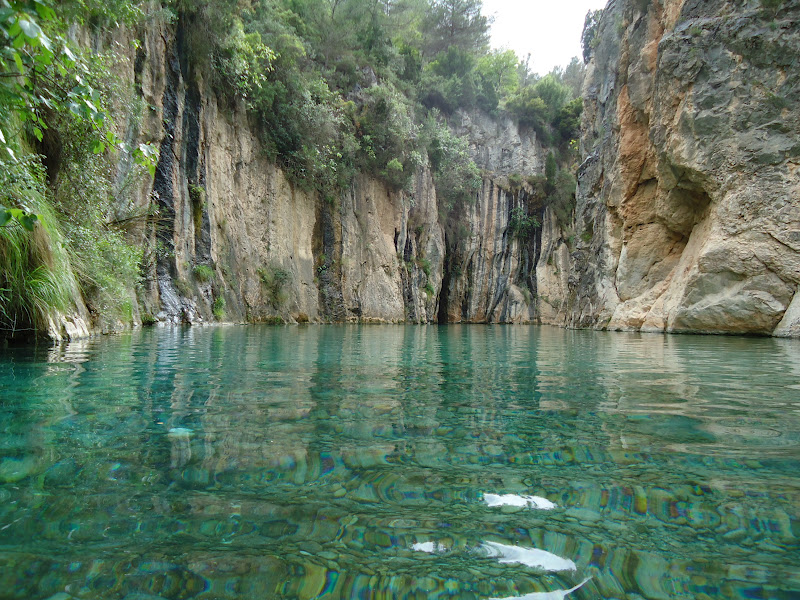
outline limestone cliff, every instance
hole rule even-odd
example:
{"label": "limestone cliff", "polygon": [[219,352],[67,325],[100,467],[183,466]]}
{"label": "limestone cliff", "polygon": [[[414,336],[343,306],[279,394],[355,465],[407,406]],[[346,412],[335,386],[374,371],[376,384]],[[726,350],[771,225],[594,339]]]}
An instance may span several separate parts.
{"label": "limestone cliff", "polygon": [[800,3],[711,0],[612,0],[605,11],[584,87],[582,151],[585,159],[580,169],[575,221],[570,244],[553,234],[536,271],[540,291],[553,297],[541,307],[542,320],[569,326],[656,331],[800,335],[800,178],[800,28]]}
{"label": "limestone cliff", "polygon": [[[791,0],[769,9],[760,2],[677,0],[611,0],[601,23],[585,84],[577,205],[571,225],[536,200],[529,176],[543,174],[545,151],[534,133],[522,131],[510,120],[474,112],[454,114],[450,127],[470,141],[470,152],[484,178],[472,201],[450,214],[437,197],[432,169],[421,167],[406,190],[395,190],[374,177],[360,174],[346,192],[331,202],[296,187],[264,152],[258,129],[243,106],[220,99],[193,64],[180,23],[147,27],[137,48],[127,40],[101,40],[122,47],[119,77],[131,83],[146,109],[119,132],[126,140],[158,143],[161,153],[155,176],[134,195],[138,213],[149,215],[129,232],[145,249],[145,284],[133,320],[169,322],[541,322],[576,327],[800,336],[800,185],[797,174],[800,153],[799,2]],[[522,232],[513,223],[519,213],[538,225]],[[119,164],[120,180],[131,165]]]}
{"label": "limestone cliff", "polygon": [[279,167],[265,156],[258,135],[243,106],[225,105],[194,69],[179,25],[147,28],[138,50],[120,62],[120,78],[134,83],[149,110],[125,136],[132,140],[154,141],[160,145],[160,158],[151,188],[143,189],[136,199],[140,209],[152,216],[131,233],[145,248],[146,288],[140,299],[143,320],[176,322],[338,321],[357,320],[426,322],[435,319],[444,253],[443,229],[438,225],[435,193],[428,171],[418,173],[412,193],[397,192],[368,177],[359,176],[349,192],[332,205],[292,185]]}
{"label": "limestone cliff", "polygon": [[193,68],[179,24],[145,30],[139,49],[120,63],[121,79],[132,81],[149,110],[126,135],[130,140],[156,141],[160,146],[160,158],[151,190],[143,189],[137,199],[141,211],[151,210],[152,217],[132,233],[146,248],[146,288],[140,299],[143,320],[196,323],[218,321],[406,322],[423,323],[442,320],[476,322],[529,322],[535,318],[530,290],[533,286],[534,244],[515,238],[509,228],[512,207],[525,202],[525,190],[510,191],[507,180],[511,173],[531,174],[542,170],[541,150],[531,136],[521,135],[510,120],[499,123],[483,114],[460,115],[461,132],[472,139],[472,153],[486,174],[483,186],[465,214],[446,224],[429,168],[419,168],[408,191],[398,191],[367,175],[358,176],[349,190],[335,201],[325,201],[292,185],[280,168],[263,153],[257,128],[249,119],[244,107],[225,104]]}
{"label": "limestone cliff", "polygon": [[440,322],[488,322],[493,323],[534,322],[536,318],[534,297],[536,292],[534,273],[539,243],[539,234],[528,237],[516,236],[511,224],[512,212],[515,208],[528,210],[529,197],[524,185],[510,185],[509,177],[543,173],[544,168],[543,149],[532,132],[523,132],[508,118],[495,119],[481,113],[468,114],[461,111],[454,120],[455,131],[469,140],[472,158],[484,174],[483,183],[472,204],[449,225],[447,240],[448,258],[443,286],[444,293],[440,305]]}

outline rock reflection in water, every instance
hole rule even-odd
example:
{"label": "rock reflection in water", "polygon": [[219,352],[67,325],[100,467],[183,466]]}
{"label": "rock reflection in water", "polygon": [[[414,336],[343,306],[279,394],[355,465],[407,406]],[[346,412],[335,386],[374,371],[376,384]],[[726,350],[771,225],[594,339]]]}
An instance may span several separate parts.
{"label": "rock reflection in water", "polygon": [[[795,397],[800,381],[800,344],[786,340],[678,337],[579,332],[533,327],[349,327],[156,329],[46,351],[0,355],[0,597],[16,600],[48,598],[58,593],[81,599],[256,600],[275,598],[465,599],[518,598],[699,599],[794,598],[800,590],[800,405]],[[540,549],[576,570],[548,571],[524,552]],[[577,590],[569,588],[589,575],[592,580]]]}

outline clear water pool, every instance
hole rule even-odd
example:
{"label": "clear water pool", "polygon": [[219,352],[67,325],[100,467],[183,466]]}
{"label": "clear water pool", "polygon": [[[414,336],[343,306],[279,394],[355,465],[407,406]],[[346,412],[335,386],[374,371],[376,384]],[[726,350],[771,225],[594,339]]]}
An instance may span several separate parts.
{"label": "clear water pool", "polygon": [[0,599],[259,600],[275,598],[588,600],[593,599],[800,599],[800,342],[788,340],[576,332],[538,326],[329,326],[156,329],[51,348],[22,348],[0,351]]}

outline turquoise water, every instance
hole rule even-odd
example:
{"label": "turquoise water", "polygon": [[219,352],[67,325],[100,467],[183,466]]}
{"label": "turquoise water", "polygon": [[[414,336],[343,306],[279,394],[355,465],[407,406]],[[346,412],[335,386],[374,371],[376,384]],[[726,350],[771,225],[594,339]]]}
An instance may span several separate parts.
{"label": "turquoise water", "polygon": [[800,599],[800,342],[787,340],[599,333],[521,326],[336,326],[152,329],[59,347],[0,351],[0,599],[200,600],[293,598],[424,599],[432,598],[560,600],[613,599]]}

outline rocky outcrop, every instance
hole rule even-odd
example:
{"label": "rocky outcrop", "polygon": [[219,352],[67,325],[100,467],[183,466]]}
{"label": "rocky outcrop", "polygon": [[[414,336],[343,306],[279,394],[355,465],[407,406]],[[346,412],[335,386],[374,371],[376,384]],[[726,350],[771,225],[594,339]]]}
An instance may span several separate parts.
{"label": "rocky outcrop", "polygon": [[142,212],[154,204],[158,210],[146,224],[133,232],[147,249],[145,293],[141,299],[144,319],[175,323],[284,321],[289,322],[402,322],[427,323],[441,320],[476,322],[533,322],[535,245],[516,238],[509,229],[512,208],[526,202],[525,190],[510,191],[508,176],[542,171],[542,153],[532,137],[521,135],[511,120],[498,122],[484,114],[460,115],[459,133],[470,137],[473,155],[485,174],[484,184],[471,206],[451,224],[444,223],[430,169],[420,168],[408,190],[394,190],[375,178],[360,174],[349,190],[333,203],[294,186],[279,167],[263,154],[257,128],[250,122],[245,108],[224,103],[193,69],[179,22],[175,33],[169,27],[148,29],[137,52],[129,55],[120,78],[135,82],[137,93],[150,110],[126,136],[133,140],[156,141],[160,146],[160,157],[152,187],[136,196]]}
{"label": "rocky outcrop", "polygon": [[[577,206],[571,226],[535,200],[528,176],[543,174],[545,153],[534,133],[521,131],[511,120],[475,112],[455,114],[449,125],[470,141],[470,152],[484,178],[472,201],[449,215],[438,199],[431,169],[421,167],[407,190],[395,190],[373,176],[358,175],[348,191],[332,202],[295,186],[263,151],[258,129],[244,108],[220,99],[193,66],[180,23],[146,28],[137,47],[121,39],[120,80],[132,82],[136,101],[145,108],[119,134],[130,142],[155,142],[161,149],[155,179],[134,193],[135,210],[148,217],[131,226],[131,235],[145,247],[145,285],[133,320],[171,322],[430,322],[549,323],[572,327],[657,331],[800,335],[800,187],[797,176],[800,146],[799,2],[788,1],[775,8],[717,0],[612,0],[605,12],[586,77]],[[519,214],[538,224],[520,232]],[[121,182],[132,165],[119,164]],[[76,320],[75,336],[85,331],[85,325]]]}
{"label": "rocky outcrop", "polygon": [[535,268],[540,242],[540,233],[522,236],[516,234],[512,225],[512,217],[515,210],[528,214],[530,198],[523,180],[525,176],[542,173],[544,169],[544,153],[533,132],[522,132],[510,118],[494,118],[477,111],[472,113],[458,112],[451,124],[455,132],[469,140],[471,157],[484,174],[482,186],[475,195],[474,201],[448,223],[447,249],[448,257],[443,285],[444,292],[439,310],[440,322],[517,323],[536,322],[536,289]]}
{"label": "rocky outcrop", "polygon": [[430,171],[421,169],[410,192],[392,190],[376,179],[359,175],[349,191],[332,204],[292,185],[281,169],[264,155],[258,133],[243,106],[231,106],[222,101],[193,69],[178,23],[177,30],[152,27],[145,32],[139,50],[120,63],[121,79],[135,82],[137,94],[150,109],[126,137],[138,141],[156,141],[160,146],[160,157],[152,187],[135,196],[141,212],[157,210],[147,222],[131,232],[146,247],[146,284],[141,300],[143,318],[172,323],[293,321],[435,322],[445,256],[444,237]]}
{"label": "rocky outcrop", "polygon": [[[800,3],[790,0],[783,3],[682,0],[611,0],[602,20],[594,56],[586,77],[582,148],[585,159],[579,174],[578,201],[568,277],[554,306],[541,310],[544,321],[579,327],[653,331],[794,335],[800,333],[800,181],[797,176],[800,157]],[[564,254],[560,246],[543,253],[544,263]],[[537,271],[540,287],[554,285],[542,271]]]}

